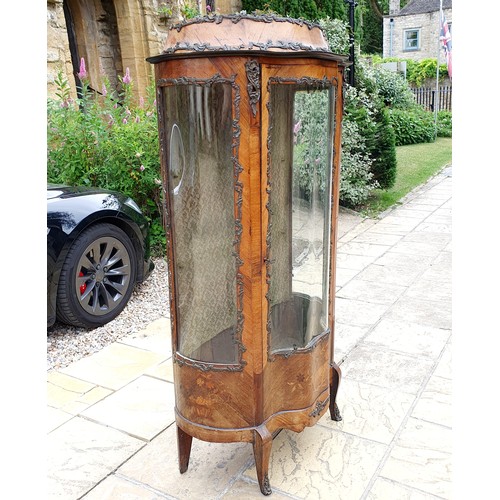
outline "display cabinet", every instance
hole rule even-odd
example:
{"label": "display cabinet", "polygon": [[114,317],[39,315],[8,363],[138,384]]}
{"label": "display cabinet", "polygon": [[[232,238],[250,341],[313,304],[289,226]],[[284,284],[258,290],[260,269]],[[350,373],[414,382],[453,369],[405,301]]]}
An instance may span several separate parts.
{"label": "display cabinet", "polygon": [[347,59],[330,52],[320,26],[301,20],[265,15],[241,15],[194,18],[171,28],[164,52],[147,60],[155,65],[162,175],[165,197],[177,435],[180,472],[187,471],[193,437],[210,442],[252,442],[261,493],[270,494],[268,470],[273,438],[282,428],[298,432],[314,424],[328,409],[334,421],[341,419],[335,402],[341,373],[334,361],[334,322],[335,266],[344,67]]}

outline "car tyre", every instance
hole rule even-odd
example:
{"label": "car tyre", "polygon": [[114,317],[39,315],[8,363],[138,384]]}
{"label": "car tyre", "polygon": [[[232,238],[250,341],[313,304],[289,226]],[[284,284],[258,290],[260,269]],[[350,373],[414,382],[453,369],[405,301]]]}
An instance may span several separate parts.
{"label": "car tyre", "polygon": [[71,247],[62,267],[57,294],[57,319],[64,323],[79,327],[94,328],[104,325],[118,316],[129,301],[135,284],[137,261],[133,244],[125,232],[112,224],[102,223],[90,227],[80,234]]}

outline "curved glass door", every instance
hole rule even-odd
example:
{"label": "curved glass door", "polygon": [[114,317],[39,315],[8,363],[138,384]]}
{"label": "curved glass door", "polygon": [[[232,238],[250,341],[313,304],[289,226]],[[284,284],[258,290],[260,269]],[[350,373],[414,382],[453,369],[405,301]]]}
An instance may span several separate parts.
{"label": "curved glass door", "polygon": [[177,352],[186,358],[211,363],[233,364],[238,362],[237,326],[238,322],[237,299],[237,254],[235,250],[235,209],[233,149],[232,85],[226,82],[213,82],[206,84],[195,82],[162,87],[165,127],[165,141],[169,195],[170,221],[172,228],[171,243],[174,260]]}
{"label": "curved glass door", "polygon": [[268,258],[269,291],[268,295],[269,313],[268,323],[270,352],[285,350],[305,348],[315,337],[328,330],[328,308],[330,253],[331,175],[333,144],[333,110],[334,96],[332,84],[323,80],[298,79],[295,83],[278,80],[269,84],[269,161],[268,168],[269,202]]}

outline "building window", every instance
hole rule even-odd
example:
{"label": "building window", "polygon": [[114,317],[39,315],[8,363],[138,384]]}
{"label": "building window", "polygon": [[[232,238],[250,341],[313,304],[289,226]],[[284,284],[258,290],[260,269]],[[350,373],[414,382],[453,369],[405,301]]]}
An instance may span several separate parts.
{"label": "building window", "polygon": [[420,29],[409,29],[404,31],[404,37],[403,35],[404,44],[403,51],[416,51],[420,49]]}

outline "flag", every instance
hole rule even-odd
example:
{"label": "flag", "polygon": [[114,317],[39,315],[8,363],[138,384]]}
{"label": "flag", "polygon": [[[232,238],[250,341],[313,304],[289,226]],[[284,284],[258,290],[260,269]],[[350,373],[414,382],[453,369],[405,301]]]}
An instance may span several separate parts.
{"label": "flag", "polygon": [[448,72],[450,79],[452,78],[452,43],[451,34],[448,27],[443,11],[441,9],[441,20],[440,37],[440,41],[445,53],[445,56]]}

